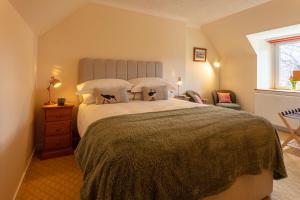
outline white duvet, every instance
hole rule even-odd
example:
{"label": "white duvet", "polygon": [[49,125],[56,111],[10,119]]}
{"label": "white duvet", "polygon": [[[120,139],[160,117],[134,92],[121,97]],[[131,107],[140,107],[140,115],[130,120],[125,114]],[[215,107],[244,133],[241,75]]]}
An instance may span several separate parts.
{"label": "white duvet", "polygon": [[90,104],[92,105],[81,104],[79,107],[77,122],[78,130],[81,137],[84,135],[89,125],[98,120],[101,119],[114,116],[128,114],[144,113],[178,109],[185,108],[189,108],[201,106],[205,106],[206,105],[189,102],[172,98],[168,100],[154,101],[130,101],[129,103],[107,104],[100,105]]}

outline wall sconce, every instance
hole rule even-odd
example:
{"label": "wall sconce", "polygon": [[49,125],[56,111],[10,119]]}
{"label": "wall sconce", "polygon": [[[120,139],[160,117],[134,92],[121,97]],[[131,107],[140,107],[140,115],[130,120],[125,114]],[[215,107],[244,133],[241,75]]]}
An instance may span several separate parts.
{"label": "wall sconce", "polygon": [[178,77],[177,81],[178,89],[178,97],[180,95],[179,90],[180,85],[184,84],[183,83],[181,77]]}
{"label": "wall sconce", "polygon": [[216,61],[216,62],[213,63],[213,66],[216,68],[220,68],[221,64],[221,63]]}
{"label": "wall sconce", "polygon": [[53,88],[57,88],[61,86],[62,85],[61,81],[57,79],[53,76],[52,75],[49,81],[49,84],[47,88],[48,92],[48,96],[49,98],[48,102],[45,103],[45,105],[51,105],[55,104],[51,99],[51,86],[53,86]]}

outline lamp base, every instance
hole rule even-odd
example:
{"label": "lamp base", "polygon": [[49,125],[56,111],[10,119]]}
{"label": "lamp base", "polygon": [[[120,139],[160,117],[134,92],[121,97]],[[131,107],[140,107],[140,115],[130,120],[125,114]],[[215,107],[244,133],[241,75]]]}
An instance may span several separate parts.
{"label": "lamp base", "polygon": [[56,103],[50,100],[47,102],[43,104],[46,105],[52,105],[56,104]]}

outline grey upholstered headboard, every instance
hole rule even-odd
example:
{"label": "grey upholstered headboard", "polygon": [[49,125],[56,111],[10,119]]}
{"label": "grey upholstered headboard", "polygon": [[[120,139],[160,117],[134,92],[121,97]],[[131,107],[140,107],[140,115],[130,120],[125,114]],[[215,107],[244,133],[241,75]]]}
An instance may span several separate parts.
{"label": "grey upholstered headboard", "polygon": [[163,67],[161,62],[157,62],[135,61],[130,60],[128,61],[122,60],[100,59],[96,59],[84,58],[79,61],[79,76],[78,83],[82,83],[89,80],[99,79],[114,78],[127,80],[135,78],[150,77],[158,77],[162,78],[163,71]]}

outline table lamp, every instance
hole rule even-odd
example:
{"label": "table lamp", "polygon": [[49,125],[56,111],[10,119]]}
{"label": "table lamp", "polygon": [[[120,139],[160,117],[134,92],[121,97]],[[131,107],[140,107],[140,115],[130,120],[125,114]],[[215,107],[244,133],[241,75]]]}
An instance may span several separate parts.
{"label": "table lamp", "polygon": [[179,90],[180,84],[181,86],[183,82],[182,81],[181,77],[178,77],[177,83],[178,87],[178,97],[180,95]]}
{"label": "table lamp", "polygon": [[45,103],[45,105],[51,105],[55,104],[51,99],[51,86],[53,86],[53,88],[57,88],[61,86],[62,85],[61,81],[57,79],[53,76],[52,75],[49,81],[49,84],[47,88],[48,92],[49,98],[48,102]]}

